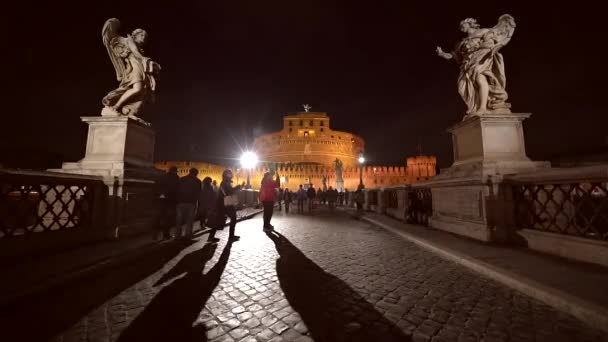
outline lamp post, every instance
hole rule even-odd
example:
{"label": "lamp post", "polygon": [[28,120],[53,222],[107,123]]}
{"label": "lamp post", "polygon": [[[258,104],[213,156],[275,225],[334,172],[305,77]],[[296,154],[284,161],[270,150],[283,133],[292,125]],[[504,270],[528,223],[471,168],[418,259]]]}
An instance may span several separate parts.
{"label": "lamp post", "polygon": [[253,152],[248,151],[243,153],[240,159],[240,162],[243,168],[247,169],[247,180],[246,184],[245,189],[251,189],[250,177],[251,173],[251,169],[254,168],[257,163],[258,159],[257,155]]}
{"label": "lamp post", "polygon": [[359,156],[358,160],[360,167],[360,181],[359,185],[363,190],[364,186],[362,177],[362,173],[364,162],[365,164],[365,159],[362,153],[360,153]]}

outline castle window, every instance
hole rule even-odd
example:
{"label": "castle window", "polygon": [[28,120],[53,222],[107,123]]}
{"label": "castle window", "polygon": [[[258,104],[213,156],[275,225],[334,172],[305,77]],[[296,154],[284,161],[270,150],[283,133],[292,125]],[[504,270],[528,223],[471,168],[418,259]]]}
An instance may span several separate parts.
{"label": "castle window", "polygon": [[303,120],[300,120],[300,124],[299,122],[300,126],[303,126]]}
{"label": "castle window", "polygon": [[322,128],[320,128],[320,131],[323,132],[325,130]]}
{"label": "castle window", "polygon": [[320,121],[320,126],[324,126],[324,121]]}
{"label": "castle window", "polygon": [[290,119],[289,124],[289,126],[292,126],[293,123]]}
{"label": "castle window", "polygon": [[334,139],[334,136],[331,136],[332,139]]}
{"label": "castle window", "polygon": [[314,124],[313,120],[311,120],[310,119],[309,126],[313,126]]}
{"label": "castle window", "polygon": [[289,132],[291,133],[292,132],[292,128],[289,128]]}

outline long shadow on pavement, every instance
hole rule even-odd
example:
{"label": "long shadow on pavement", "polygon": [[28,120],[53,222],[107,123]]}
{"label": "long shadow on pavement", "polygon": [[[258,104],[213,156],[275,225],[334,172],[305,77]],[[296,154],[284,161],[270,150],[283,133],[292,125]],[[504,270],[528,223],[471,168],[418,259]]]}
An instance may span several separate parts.
{"label": "long shadow on pavement", "polygon": [[184,262],[178,263],[179,269],[187,271],[186,275],[162,289],[153,299],[144,310],[123,332],[118,340],[119,342],[152,341],[207,341],[205,328],[192,327],[220,280],[228,261],[232,244],[228,242],[216,264],[205,275],[203,272],[205,265],[214,256],[216,245],[208,244],[203,248],[183,257]]}
{"label": "long shadow on pavement", "polygon": [[277,232],[266,233],[273,241],[280,256],[276,262],[277,275],[286,298],[294,310],[300,314],[312,338],[316,341],[347,341],[357,342],[372,341],[376,342],[409,341],[409,337],[403,334],[400,329],[389,321],[360,295],[340,279],[326,272],[306,256],[285,237]]}
{"label": "long shadow on pavement", "polygon": [[0,314],[2,318],[0,333],[0,340],[13,341],[46,341],[65,331],[74,325],[89,312],[161,268],[165,264],[179,254],[181,250],[189,246],[191,242],[185,243],[172,243],[126,264],[118,266],[102,273],[94,273],[86,277],[40,294],[24,299],[13,305],[1,308]]}

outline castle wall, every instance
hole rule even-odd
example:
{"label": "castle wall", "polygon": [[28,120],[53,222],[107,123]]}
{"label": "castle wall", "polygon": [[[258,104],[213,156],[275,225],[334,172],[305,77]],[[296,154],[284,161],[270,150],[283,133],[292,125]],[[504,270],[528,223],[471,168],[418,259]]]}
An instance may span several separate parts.
{"label": "castle wall", "polygon": [[[407,167],[401,166],[364,166],[362,172],[363,182],[366,188],[374,188],[387,187],[428,181],[435,175],[436,157],[418,156],[407,159]],[[326,179],[326,186],[336,188],[336,175],[335,168],[318,165],[283,165],[279,164],[276,169],[282,180],[282,188],[297,189],[300,184],[312,184],[316,188],[322,188],[322,182],[324,175]],[[220,183],[223,170],[229,167],[201,162],[166,161],[154,164],[158,169],[168,170],[170,166],[177,166],[180,177],[188,174],[190,168],[194,167],[199,170],[199,179],[209,176]],[[359,167],[344,167],[342,172],[344,183],[344,188],[350,191],[356,190],[360,180],[360,172]],[[251,170],[251,184],[253,189],[259,189],[264,173],[270,170],[265,166],[260,166]],[[234,175],[234,184],[245,184],[248,170],[236,168],[232,168]]]}
{"label": "castle wall", "polygon": [[[360,171],[357,159],[364,149],[364,140],[356,135],[350,133],[332,130],[329,125],[330,120],[325,112],[301,112],[283,117],[284,127],[280,131],[255,138],[254,149],[260,160],[259,166],[251,171],[251,184],[254,189],[259,189],[263,175],[267,170],[269,165],[277,165],[277,171],[282,178],[282,187],[287,187],[293,190],[304,184],[312,184],[316,188],[322,188],[324,176],[326,180],[326,186],[336,187],[335,159],[340,159],[343,164],[343,172],[344,188],[352,191],[356,189],[360,182]],[[363,166],[362,179],[366,188],[387,187],[428,181],[436,173],[436,158],[432,156],[417,156],[408,158],[405,166]],[[189,169],[195,166],[199,171],[199,178],[210,177],[219,183],[225,166],[199,162],[169,161],[156,163],[157,168],[167,170],[172,165],[177,167],[180,177],[188,174]],[[247,170],[232,167],[235,184],[245,184],[247,177]]]}
{"label": "castle wall", "polygon": [[254,149],[261,161],[288,163],[317,163],[330,168],[336,159],[340,159],[344,166],[356,166],[358,155],[364,151],[364,139],[350,133],[332,130],[329,126],[329,117],[324,113],[306,113],[284,116],[284,125],[283,130],[255,138]]}

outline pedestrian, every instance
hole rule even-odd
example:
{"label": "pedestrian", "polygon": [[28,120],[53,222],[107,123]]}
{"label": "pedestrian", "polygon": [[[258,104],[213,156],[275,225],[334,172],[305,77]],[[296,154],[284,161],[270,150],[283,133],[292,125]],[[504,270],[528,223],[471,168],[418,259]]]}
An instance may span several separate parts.
{"label": "pedestrian", "polygon": [[171,232],[171,228],[176,219],[177,191],[178,191],[179,177],[177,174],[177,168],[173,166],[169,168],[168,172],[163,175],[159,182],[160,194],[159,193],[160,207],[160,213],[159,225],[162,231],[164,240],[172,238]]}
{"label": "pedestrian", "polygon": [[[241,186],[239,185],[235,187],[232,186],[233,172],[229,169],[225,169],[222,174],[222,181],[219,187],[216,205],[217,216],[222,218],[222,223],[226,216],[230,218],[229,241],[237,241],[241,238],[235,234],[236,223],[237,219],[236,214],[236,200],[234,200],[237,191],[241,191]],[[208,239],[209,242],[214,243],[219,241],[219,239],[215,237],[216,230],[215,229],[210,232]],[[226,200],[229,196],[230,199]]]}
{"label": "pedestrian", "polygon": [[212,186],[212,179],[209,177],[205,177],[202,182],[202,188],[199,201],[199,216],[201,229],[204,229],[207,221],[210,215],[210,212],[214,209],[217,202],[217,195]]}
{"label": "pedestrian", "polygon": [[[202,185],[200,180],[197,177],[199,171],[195,168],[190,168],[189,174],[179,179],[177,198],[178,202],[176,208],[176,234],[182,238],[187,239],[192,237],[193,231],[193,223],[195,218],[196,206],[199,199]],[[185,222],[186,227],[182,233],[182,226]]]}
{"label": "pedestrian", "polygon": [[285,188],[283,198],[285,206],[285,212],[288,213],[289,213],[289,209],[290,205],[293,200],[293,195],[295,195],[291,192],[290,192],[288,188]]}
{"label": "pedestrian", "polygon": [[277,200],[278,204],[278,210],[281,211],[282,209],[282,202],[284,198],[284,191],[281,187],[280,189],[279,187],[278,192]]}
{"label": "pedestrian", "polygon": [[314,203],[316,196],[316,192],[312,184],[311,183],[307,191],[308,202],[309,212],[311,214],[314,207]]}
{"label": "pedestrian", "polygon": [[339,206],[343,206],[344,202],[344,192],[342,191],[340,191],[338,197],[338,204]]}
{"label": "pedestrian", "polygon": [[212,180],[212,186],[213,190],[217,193],[218,191],[218,187],[217,182],[214,178],[214,180]]}
{"label": "pedestrian", "polygon": [[349,193],[348,189],[345,188],[344,191],[344,204],[347,208],[349,205]]}
{"label": "pedestrian", "polygon": [[363,190],[363,186],[360,184],[355,192],[354,196],[354,200],[356,205],[357,211],[358,214],[362,213],[363,209],[364,195]]}
{"label": "pedestrian", "polygon": [[277,172],[275,180],[272,179],[274,171],[264,173],[264,175],[261,183],[260,196],[260,201],[262,202],[264,211],[263,214],[263,228],[264,232],[271,232],[274,228],[270,223],[273,213],[274,207],[274,203],[277,199],[277,193],[276,189],[280,187],[280,178]]}
{"label": "pedestrian", "polygon": [[330,186],[326,193],[326,196],[329,208],[332,212],[335,208],[338,195],[337,191],[335,190]]}
{"label": "pedestrian", "polygon": [[307,199],[307,194],[306,190],[303,189],[303,185],[301,184],[300,183],[298,191],[296,193],[296,199],[297,203],[298,211],[299,214],[303,214],[304,210],[304,203]]}

